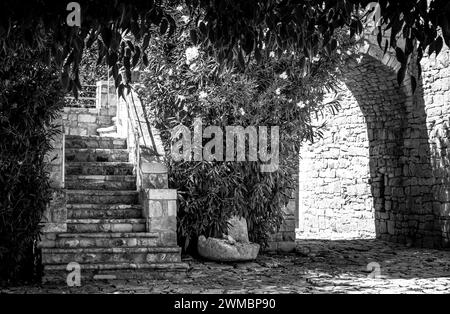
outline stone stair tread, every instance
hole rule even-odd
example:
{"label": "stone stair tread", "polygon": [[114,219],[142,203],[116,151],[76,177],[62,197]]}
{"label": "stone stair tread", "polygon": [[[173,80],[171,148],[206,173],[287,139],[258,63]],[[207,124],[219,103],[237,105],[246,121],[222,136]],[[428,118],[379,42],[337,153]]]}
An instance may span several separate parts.
{"label": "stone stair tread", "polygon": [[88,135],[84,136],[80,135],[66,135],[65,138],[67,139],[71,139],[90,140],[100,140],[104,139],[109,140],[113,139],[114,140],[126,140],[126,138],[118,137],[113,138],[109,137],[105,137],[98,135]]}
{"label": "stone stair tread", "polygon": [[133,218],[113,219],[103,218],[101,219],[67,219],[67,223],[70,224],[124,224],[129,223],[127,224],[140,223],[145,223],[147,219],[143,218]]}
{"label": "stone stair tread", "polygon": [[172,233],[167,237],[156,229],[149,231],[148,219],[143,218],[143,205],[139,203],[139,195],[136,184],[135,164],[129,161],[130,152],[126,138],[120,137],[117,133],[117,127],[113,126],[96,128],[99,135],[65,135],[65,186],[67,215],[65,232],[56,234],[41,242],[42,261],[45,272],[59,272],[65,281],[67,263],[78,262],[84,270],[88,270],[88,274],[109,273],[120,276],[139,274],[138,278],[158,273],[164,275],[173,272],[182,273],[189,269],[189,265],[181,261],[181,248],[177,246]]}
{"label": "stone stair tread", "polygon": [[127,138],[111,137],[89,136],[84,136],[66,135],[65,141],[65,145],[66,149],[69,148],[119,148],[123,149],[127,148]]}
{"label": "stone stair tread", "polygon": [[127,149],[119,148],[66,148],[65,153],[65,160],[68,162],[74,161],[83,162],[127,162],[129,159],[129,153]]}
{"label": "stone stair tread", "polygon": [[75,175],[71,174],[73,175],[66,175],[65,177],[65,181],[72,180],[95,180],[114,181],[118,181],[135,180],[137,176],[131,175]]}
{"label": "stone stair tread", "polygon": [[66,135],[65,144],[65,148],[127,148],[127,139],[123,138],[116,137],[86,136],[76,136]]}
{"label": "stone stair tread", "polygon": [[123,190],[119,189],[115,190],[78,190],[66,189],[67,201],[68,204],[84,204],[88,203],[103,204],[139,204],[139,193],[135,190]]}
{"label": "stone stair tread", "polygon": [[128,153],[128,150],[123,148],[66,148],[65,151],[70,153],[73,152],[119,152]]}
{"label": "stone stair tread", "polygon": [[136,176],[132,175],[74,175],[72,174],[65,177],[65,186],[67,190],[82,190],[101,190],[110,191],[125,190],[136,191]]}
{"label": "stone stair tread", "polygon": [[[114,232],[99,231],[94,233],[73,233],[57,234],[54,240],[50,240],[41,242],[40,247],[43,248],[115,248],[119,247],[123,248],[132,247],[155,247],[159,246],[159,233],[151,233],[143,231],[141,232],[122,232],[118,231]],[[73,252],[67,252],[71,254]]]}
{"label": "stone stair tread", "polygon": [[181,247],[176,247],[157,246],[153,247],[81,247],[49,248],[42,248],[42,252],[45,253],[57,254],[60,253],[83,253],[87,254],[94,253],[108,253],[112,254],[117,253],[177,253],[181,252]]}
{"label": "stone stair tread", "polygon": [[138,204],[117,204],[113,203],[109,204],[105,203],[101,204],[79,203],[74,203],[72,204],[68,204],[66,205],[67,209],[72,210],[83,209],[104,210],[119,210],[134,209],[138,210],[142,209],[142,205]]}
{"label": "stone stair tread", "polygon": [[134,164],[124,161],[106,161],[102,162],[96,161],[83,162],[75,161],[66,161],[66,174],[69,175],[133,175]]}
{"label": "stone stair tread", "polygon": [[157,232],[127,232],[123,233],[119,232],[104,232],[100,233],[60,233],[55,236],[58,238],[83,238],[81,237],[89,238],[135,238],[133,237],[140,238],[158,238],[159,236]]}
{"label": "stone stair tread", "polygon": [[109,196],[132,195],[137,195],[138,193],[137,191],[129,190],[67,190],[66,193],[69,194],[77,194],[88,195]]}
{"label": "stone stair tread", "polygon": [[[88,270],[111,270],[142,269],[162,269],[160,270],[168,269],[172,269],[189,270],[189,264],[181,262],[177,263],[81,263],[80,265],[81,269]],[[45,269],[49,271],[56,270],[56,271],[61,270],[65,271],[67,266],[63,264],[45,264]]]}
{"label": "stone stair tread", "polygon": [[59,247],[45,247],[41,249],[44,264],[67,264],[71,262],[86,263],[107,263],[111,264],[118,263],[174,263],[181,262],[181,248],[173,246],[159,246],[154,244],[152,245],[126,246],[93,246],[79,247],[75,246]]}
{"label": "stone stair tread", "polygon": [[130,208],[122,209],[110,208],[112,209],[104,208],[98,208],[94,209],[90,208],[75,208],[77,209],[68,208],[68,213],[67,215],[68,219],[137,219],[142,218],[142,208]]}
{"label": "stone stair tread", "polygon": [[66,163],[67,165],[76,166],[100,166],[98,167],[105,166],[115,166],[132,167],[134,166],[133,163],[124,161],[109,161],[101,162],[95,161],[87,162],[71,161],[67,161]]}

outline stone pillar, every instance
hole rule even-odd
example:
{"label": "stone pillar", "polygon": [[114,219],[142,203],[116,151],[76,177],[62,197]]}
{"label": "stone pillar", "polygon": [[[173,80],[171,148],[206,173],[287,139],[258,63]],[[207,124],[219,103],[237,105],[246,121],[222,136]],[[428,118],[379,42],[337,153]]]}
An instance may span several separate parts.
{"label": "stone pillar", "polygon": [[291,252],[295,250],[295,219],[296,201],[295,199],[291,199],[288,204],[288,205],[283,208],[283,222],[278,231],[270,236],[269,243],[268,251],[287,252]]}
{"label": "stone pillar", "polygon": [[296,236],[296,222],[298,219],[298,210],[299,206],[298,201],[298,192],[299,186],[298,173],[291,173],[295,181],[296,188],[292,192],[291,196],[287,205],[283,207],[283,221],[278,232],[270,235],[269,240],[267,251],[274,251],[284,253],[286,253],[294,251],[296,246],[295,242]]}
{"label": "stone pillar", "polygon": [[47,207],[46,211],[44,213],[42,221],[42,230],[44,234],[43,240],[45,241],[48,237],[52,238],[51,234],[62,232],[66,232],[67,228],[66,194],[64,188],[64,141],[65,137],[63,129],[60,134],[56,135],[52,141],[53,149],[46,157],[48,169],[50,173],[50,184],[52,191],[52,199]]}
{"label": "stone pillar", "polygon": [[141,154],[139,179],[138,177],[139,183],[138,185],[145,188],[156,189],[168,189],[168,171],[166,166],[162,163],[158,161],[152,161],[144,160],[145,156],[144,158]]}
{"label": "stone pillar", "polygon": [[177,233],[176,235],[177,227],[177,193],[175,189],[146,189],[141,192],[143,200],[144,212],[144,216],[147,220],[147,230],[150,232],[157,232],[159,235],[158,245],[165,246],[177,246]]}

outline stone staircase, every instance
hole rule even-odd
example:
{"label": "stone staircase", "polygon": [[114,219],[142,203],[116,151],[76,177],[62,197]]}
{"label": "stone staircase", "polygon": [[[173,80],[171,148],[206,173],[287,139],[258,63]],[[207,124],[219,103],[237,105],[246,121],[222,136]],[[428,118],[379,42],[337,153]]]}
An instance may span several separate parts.
{"label": "stone staircase", "polygon": [[[67,217],[67,231],[54,234],[53,238],[42,242],[42,260],[45,275],[49,280],[56,275],[60,280],[61,272],[65,273],[67,265],[72,262],[80,263],[82,278],[112,272],[114,278],[134,274],[140,278],[146,275],[167,277],[185,271],[188,266],[181,262],[180,247],[162,245],[157,232],[149,232],[148,222],[142,206],[139,201],[139,193],[136,186],[136,176],[134,164],[130,162],[126,139],[110,137],[90,136],[65,136],[65,181]],[[139,275],[134,273],[140,271]]]}

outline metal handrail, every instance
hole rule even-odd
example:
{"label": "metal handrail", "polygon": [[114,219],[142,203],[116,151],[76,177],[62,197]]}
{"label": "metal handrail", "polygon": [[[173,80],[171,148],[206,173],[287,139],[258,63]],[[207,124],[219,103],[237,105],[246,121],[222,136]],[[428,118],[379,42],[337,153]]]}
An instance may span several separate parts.
{"label": "metal handrail", "polygon": [[[134,141],[134,155],[136,167],[136,173],[138,174],[140,170],[140,139],[141,135],[139,133],[137,126],[134,125],[134,119],[131,117],[130,110],[129,106],[127,101],[125,101],[127,108],[127,112],[128,118],[127,120],[128,128],[132,133]],[[137,182],[138,187],[139,186],[139,182]],[[139,176],[137,176],[138,180]]]}
{"label": "metal handrail", "polygon": [[[151,143],[146,143],[145,141],[144,131],[140,122],[139,121],[139,116],[138,111],[136,107],[137,106],[133,96],[133,92],[130,93],[131,101],[130,103],[126,98],[125,101],[127,108],[128,118],[131,122],[133,131],[138,134],[138,138],[143,140],[144,146],[151,149],[155,152],[157,152],[157,148],[155,140],[152,131],[149,120],[143,107],[143,115],[147,128]],[[132,118],[131,110],[133,110],[136,117],[137,121]],[[140,143],[138,141],[138,146]],[[133,106],[133,108],[129,107]],[[142,107],[142,102],[141,105]]]}

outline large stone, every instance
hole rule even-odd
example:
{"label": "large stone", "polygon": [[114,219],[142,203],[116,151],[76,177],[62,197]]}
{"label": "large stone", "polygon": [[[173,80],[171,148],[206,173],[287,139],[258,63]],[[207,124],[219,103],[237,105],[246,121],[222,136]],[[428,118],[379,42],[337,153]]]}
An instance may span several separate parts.
{"label": "large stone", "polygon": [[238,242],[247,243],[249,243],[248,231],[246,219],[244,218],[240,218],[236,216],[234,216],[228,221],[230,225],[228,228],[228,235]]}
{"label": "large stone", "polygon": [[198,247],[197,247],[199,255],[205,258],[213,261],[228,262],[247,261],[256,259],[260,248],[259,244],[251,243],[231,242],[225,239],[211,238],[205,238],[204,236],[200,236],[198,240]]}

